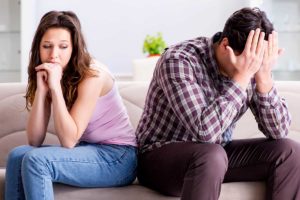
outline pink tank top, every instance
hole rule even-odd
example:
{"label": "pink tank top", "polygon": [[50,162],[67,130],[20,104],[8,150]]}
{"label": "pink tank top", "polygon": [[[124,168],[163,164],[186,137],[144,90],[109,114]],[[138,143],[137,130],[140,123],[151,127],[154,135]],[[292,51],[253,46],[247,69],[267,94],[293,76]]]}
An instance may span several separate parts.
{"label": "pink tank top", "polygon": [[87,127],[80,140],[92,143],[100,143],[111,144],[128,145],[137,146],[136,141],[136,137],[133,128],[131,124],[125,107],[119,94],[118,89],[116,83],[114,83],[113,87],[106,95],[99,97],[98,101],[97,101],[95,110],[91,118]]}

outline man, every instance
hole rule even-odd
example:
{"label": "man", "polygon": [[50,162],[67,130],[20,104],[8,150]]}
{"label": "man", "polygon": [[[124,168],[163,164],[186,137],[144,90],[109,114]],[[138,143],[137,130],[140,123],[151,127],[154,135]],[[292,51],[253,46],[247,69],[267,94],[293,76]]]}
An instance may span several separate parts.
{"label": "man", "polygon": [[[168,195],[179,196],[184,200],[213,199],[218,199],[222,182],[243,181],[267,181],[267,199],[280,200],[300,199],[300,149],[299,144],[289,139],[283,139],[287,135],[290,122],[290,116],[284,99],[279,97],[272,78],[271,71],[278,57],[283,52],[278,47],[278,35],[273,29],[273,25],[267,18],[265,13],[257,8],[244,8],[237,11],[227,20],[223,32],[215,35],[212,39],[203,37],[192,39],[170,47],[164,52],[157,64],[149,89],[144,110],[137,130],[139,149],[139,164],[138,177],[141,183]],[[237,120],[245,113],[249,106],[256,119],[259,128],[267,138],[239,140],[232,140],[232,133]]]}

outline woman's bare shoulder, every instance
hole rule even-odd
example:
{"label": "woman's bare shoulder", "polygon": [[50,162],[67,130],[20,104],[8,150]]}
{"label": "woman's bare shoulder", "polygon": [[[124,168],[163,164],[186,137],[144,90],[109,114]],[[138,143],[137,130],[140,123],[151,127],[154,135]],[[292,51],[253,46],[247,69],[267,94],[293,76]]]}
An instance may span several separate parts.
{"label": "woman's bare shoulder", "polygon": [[108,92],[112,89],[114,81],[114,78],[110,72],[107,66],[96,60],[92,60],[90,67],[92,69],[95,76],[91,76],[87,77],[84,78],[79,85],[79,91],[77,92],[83,91],[88,89],[89,91],[92,87],[94,90],[95,91],[99,91],[99,96],[105,95]]}

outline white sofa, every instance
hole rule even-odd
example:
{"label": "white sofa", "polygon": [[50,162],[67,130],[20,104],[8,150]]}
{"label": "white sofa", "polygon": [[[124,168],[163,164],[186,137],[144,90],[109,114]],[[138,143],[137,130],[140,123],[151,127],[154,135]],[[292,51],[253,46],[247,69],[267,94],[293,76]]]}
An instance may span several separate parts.
{"label": "white sofa", "polygon": [[[1,83],[0,86],[0,174],[0,200],[2,200],[4,195],[5,166],[8,153],[12,148],[19,145],[26,144],[25,125],[27,118],[27,112],[24,107],[25,103],[24,94],[26,87],[25,83]],[[132,185],[118,188],[96,188],[88,189],[78,188],[57,184],[54,185],[55,191],[55,199],[60,200],[97,200],[154,200],[180,199],[175,197],[168,197],[140,185],[135,181]],[[133,127],[137,126],[143,107],[148,87],[148,83],[142,82],[118,82],[120,92],[128,111]],[[262,182],[237,182],[233,183],[223,183],[220,198],[222,200],[261,200],[265,199],[265,184]],[[292,115],[292,124],[290,130],[289,137],[294,139],[300,141],[300,81],[292,82],[276,82],[279,92],[288,102],[289,108]],[[244,138],[263,137],[263,134],[258,131],[257,126],[250,111],[248,111],[239,122],[234,133],[234,138]],[[53,122],[51,121],[48,129],[49,133],[46,139],[46,144],[57,144],[58,140],[54,134]]]}

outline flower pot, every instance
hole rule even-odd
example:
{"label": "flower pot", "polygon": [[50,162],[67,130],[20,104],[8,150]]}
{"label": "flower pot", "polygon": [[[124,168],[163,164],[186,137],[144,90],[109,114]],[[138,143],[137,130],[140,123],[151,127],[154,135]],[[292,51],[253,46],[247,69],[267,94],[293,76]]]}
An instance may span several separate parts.
{"label": "flower pot", "polygon": [[158,60],[161,57],[159,56],[152,56],[150,57],[149,57],[141,59],[134,59],[133,62],[133,81],[149,81],[151,80],[153,75],[154,69]]}

